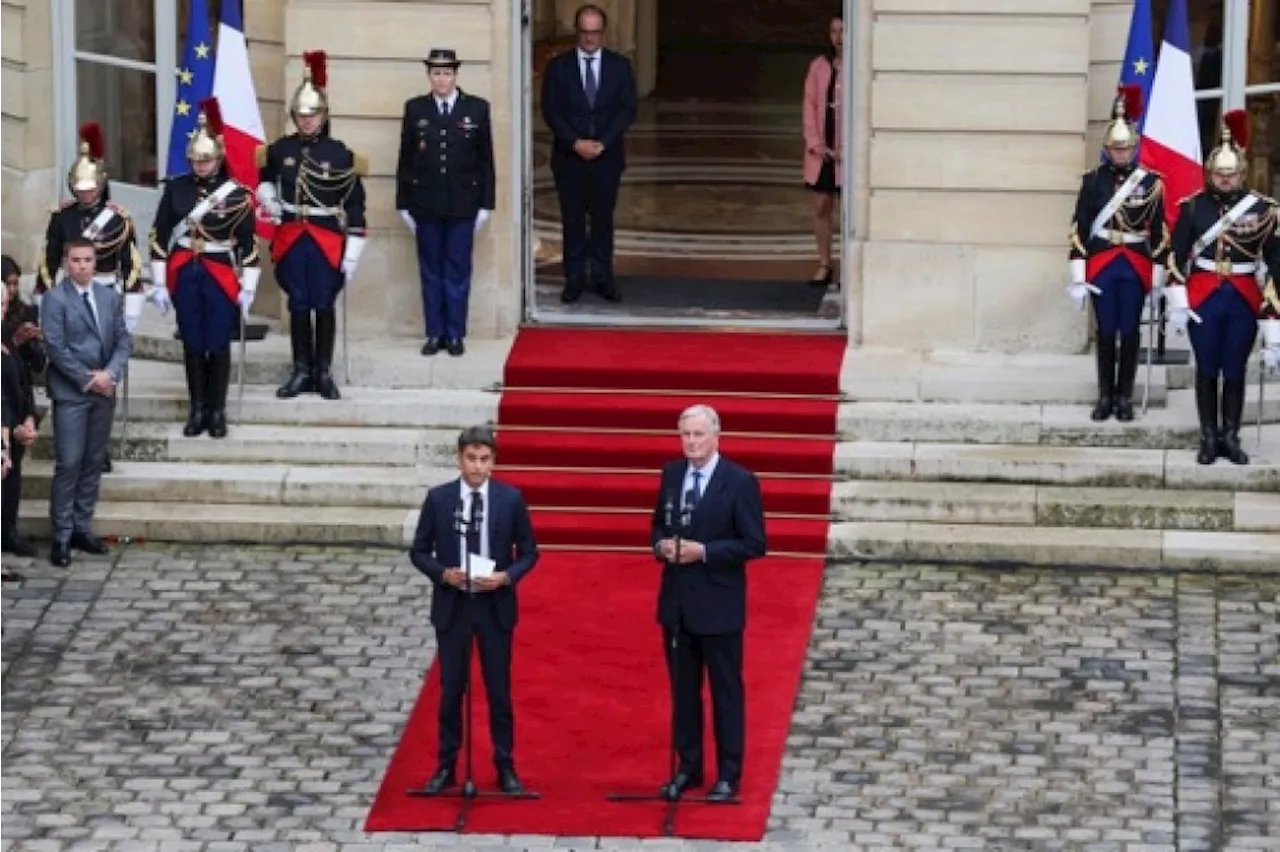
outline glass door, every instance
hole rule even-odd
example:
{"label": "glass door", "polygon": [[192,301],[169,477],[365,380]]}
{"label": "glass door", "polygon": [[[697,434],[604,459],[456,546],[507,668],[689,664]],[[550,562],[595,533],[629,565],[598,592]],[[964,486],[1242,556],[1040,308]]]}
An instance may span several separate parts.
{"label": "glass door", "polygon": [[516,233],[515,247],[519,254],[515,266],[523,286],[523,319],[527,322],[536,320],[536,267],[534,255],[533,214],[534,185],[533,124],[533,52],[532,29],[533,13],[532,0],[520,0],[519,4],[512,4],[518,9],[515,30],[517,37],[513,39],[515,50],[516,85],[513,113],[516,118],[512,132],[512,145],[517,166],[515,173],[519,176]]}

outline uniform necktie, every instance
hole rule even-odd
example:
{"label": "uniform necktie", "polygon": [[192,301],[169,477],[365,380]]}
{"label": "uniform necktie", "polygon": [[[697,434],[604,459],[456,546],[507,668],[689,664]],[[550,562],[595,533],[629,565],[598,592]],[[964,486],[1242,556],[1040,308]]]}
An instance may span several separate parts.
{"label": "uniform necktie", "polygon": [[583,58],[585,63],[584,82],[584,90],[589,106],[594,108],[598,85],[596,76],[593,65],[595,56],[587,56]]}
{"label": "uniform necktie", "polygon": [[448,117],[449,113],[449,103],[446,101],[440,101],[440,107],[441,115],[444,117]]}

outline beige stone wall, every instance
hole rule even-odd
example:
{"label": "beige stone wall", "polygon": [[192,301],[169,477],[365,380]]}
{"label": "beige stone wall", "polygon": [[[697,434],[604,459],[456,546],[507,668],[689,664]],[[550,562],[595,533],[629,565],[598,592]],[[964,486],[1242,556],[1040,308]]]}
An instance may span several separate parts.
{"label": "beige stone wall", "polygon": [[12,255],[27,272],[32,272],[40,247],[49,206],[61,191],[62,179],[55,172],[53,133],[53,78],[50,9],[49,0],[5,0],[0,6],[0,37],[3,63],[0,126],[0,160],[3,168],[2,201],[3,252]]}
{"label": "beige stone wall", "polygon": [[1085,345],[1086,325],[1062,297],[1065,269],[1065,235],[1085,153],[1090,67],[1090,1],[1076,0],[866,0],[862,22],[870,22],[869,47],[858,60],[860,73],[870,80],[861,116],[866,142],[859,152],[867,170],[865,211],[851,255],[860,259],[850,297],[851,337],[868,345],[1005,350],[1074,351]]}
{"label": "beige stone wall", "polygon": [[370,175],[366,178],[370,239],[357,277],[348,294],[352,333],[422,335],[422,307],[413,242],[394,209],[394,183],[401,117],[405,100],[428,91],[422,60],[432,47],[452,47],[463,61],[459,79],[462,89],[490,100],[496,133],[497,211],[477,239],[470,311],[470,334],[482,338],[513,333],[521,315],[522,296],[513,258],[518,237],[511,193],[510,0],[421,0],[411,3],[382,0],[286,0],[283,25],[283,63],[289,92],[301,74],[301,55],[305,50],[322,49],[328,53],[333,134],[370,159]]}

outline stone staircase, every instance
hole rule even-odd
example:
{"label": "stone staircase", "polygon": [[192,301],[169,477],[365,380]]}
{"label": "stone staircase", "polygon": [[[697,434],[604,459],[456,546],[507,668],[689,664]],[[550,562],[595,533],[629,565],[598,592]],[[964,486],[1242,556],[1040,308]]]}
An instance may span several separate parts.
{"label": "stone staircase", "polygon": [[[1130,424],[1089,422],[1094,393],[1091,359],[1066,356],[1016,357],[943,353],[921,356],[863,350],[847,354],[842,382],[847,401],[840,405],[829,553],[846,558],[1020,562],[1060,565],[1280,570],[1280,387],[1267,396],[1261,450],[1255,444],[1256,383],[1250,390],[1246,447],[1255,457],[1251,466],[1196,466],[1193,399],[1177,369],[1155,369],[1149,414]],[[224,441],[181,436],[186,403],[178,347],[166,328],[143,327],[131,376],[131,422],[125,436],[117,423],[114,472],[104,477],[96,532],[138,539],[219,542],[358,542],[400,546],[410,540],[426,488],[452,478],[457,430],[496,418],[506,342],[476,342],[463,359],[420,357],[414,340],[361,341],[340,401],[275,399],[273,386],[288,373],[287,342],[276,335],[250,345],[242,421]],[[29,461],[22,522],[29,534],[46,535],[51,444],[44,434]],[[607,460],[584,459],[584,466],[608,467]],[[238,409],[233,386],[228,414]]]}

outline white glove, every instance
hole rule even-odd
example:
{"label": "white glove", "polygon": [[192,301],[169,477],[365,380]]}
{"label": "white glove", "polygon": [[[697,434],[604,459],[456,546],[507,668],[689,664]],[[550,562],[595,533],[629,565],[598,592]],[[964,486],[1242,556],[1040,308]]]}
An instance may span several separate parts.
{"label": "white glove", "polygon": [[1263,365],[1266,372],[1270,375],[1275,375],[1280,368],[1280,347],[1264,347],[1261,352]]}
{"label": "white glove", "polygon": [[[1067,294],[1073,305],[1077,311],[1084,312],[1090,291],[1090,285],[1081,282],[1070,285],[1067,289]],[[1092,290],[1096,293],[1096,287]]]}
{"label": "white glove", "polygon": [[161,289],[165,289],[167,282],[167,270],[166,263],[163,261],[152,260],[150,264],[151,273],[153,285],[157,288]]}
{"label": "white glove", "polygon": [[493,211],[485,209],[480,209],[477,214],[475,222],[475,231],[477,234],[489,219]]}
{"label": "white glove", "polygon": [[358,236],[348,236],[342,262],[342,268],[345,278],[349,281],[354,275],[366,243],[366,238]]}
{"label": "white glove", "polygon": [[1152,302],[1157,305],[1164,292],[1167,278],[1167,269],[1162,265],[1154,265],[1152,273],[1152,283],[1150,295]]}
{"label": "white glove", "polygon": [[132,335],[136,329],[141,315],[143,305],[146,299],[145,295],[139,292],[131,292],[124,295],[124,308],[123,312],[126,329]]}
{"label": "white glove", "polygon": [[1264,347],[1280,349],[1280,319],[1268,319],[1260,322],[1263,345]]}
{"label": "white glove", "polygon": [[242,311],[247,314],[250,310],[256,295],[256,291],[261,273],[260,269],[256,267],[246,267],[242,269],[240,282],[241,290],[237,301]]}
{"label": "white glove", "polygon": [[407,228],[411,231],[410,232],[416,235],[416,222],[408,211],[403,209],[398,211]]}
{"label": "white glove", "polygon": [[157,286],[151,288],[146,297],[162,314],[166,314],[172,305],[169,295],[166,288],[162,286]]}
{"label": "white glove", "polygon": [[283,210],[278,197],[275,185],[268,182],[262,182],[257,189],[257,195],[260,210],[264,213],[266,218],[276,222],[281,221]]}

